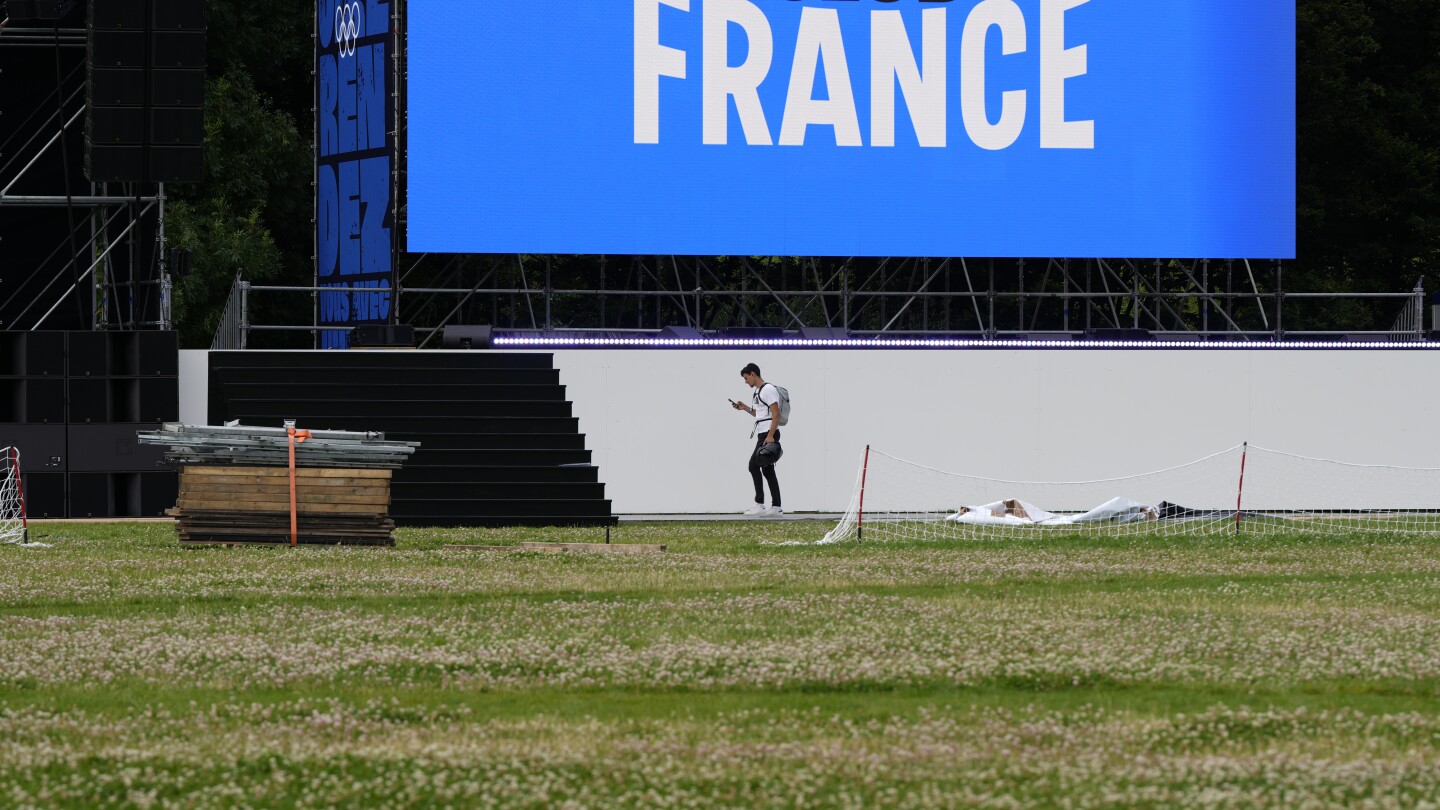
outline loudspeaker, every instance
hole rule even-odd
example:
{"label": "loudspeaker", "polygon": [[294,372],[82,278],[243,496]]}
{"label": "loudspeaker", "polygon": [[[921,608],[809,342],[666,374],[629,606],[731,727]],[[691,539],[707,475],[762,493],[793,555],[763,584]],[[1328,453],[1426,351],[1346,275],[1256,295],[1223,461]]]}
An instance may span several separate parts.
{"label": "loudspeaker", "polygon": [[74,5],[73,0],[10,0],[6,4],[6,14],[12,21],[27,20],[39,20],[52,21],[62,19]]}
{"label": "loudspeaker", "polygon": [[72,377],[102,377],[106,375],[109,364],[109,335],[105,332],[68,332],[67,367],[67,376]]}
{"label": "loudspeaker", "polygon": [[492,325],[451,325],[444,327],[442,334],[442,347],[449,349],[491,349],[492,337]]}
{"label": "loudspeaker", "polygon": [[95,106],[90,109],[86,125],[86,139],[92,145],[141,145],[145,143],[145,107],[125,107]]}
{"label": "loudspeaker", "polygon": [[204,130],[204,122],[203,111],[199,108],[163,108],[157,107],[150,110],[150,143],[158,145],[175,145],[200,146],[203,140]]}
{"label": "loudspeaker", "polygon": [[7,441],[19,450],[22,475],[28,473],[62,472],[66,470],[66,425],[12,425],[6,427]]}
{"label": "loudspeaker", "polygon": [[148,179],[161,182],[197,182],[203,179],[204,169],[203,149],[199,146],[154,146],[149,147],[149,166]]}
{"label": "loudspeaker", "polygon": [[153,2],[151,6],[151,27],[156,30],[204,30],[206,26],[205,6],[203,2]]}
{"label": "loudspeaker", "polygon": [[146,71],[139,68],[104,68],[91,65],[87,71],[87,102],[93,106],[120,106],[141,107],[145,104],[146,82]]}
{"label": "loudspeaker", "polygon": [[39,518],[61,518],[65,516],[66,492],[66,475],[62,473],[35,473],[22,470],[22,481],[27,516],[32,519]]}
{"label": "loudspeaker", "polygon": [[69,482],[68,513],[71,518],[104,517],[111,517],[109,473],[72,473],[68,476]]}
{"label": "loudspeaker", "polygon": [[157,470],[164,462],[165,447],[138,443],[137,430],[154,430],[153,424],[104,424],[99,425],[73,425],[69,427],[69,469],[73,472],[144,471]]}
{"label": "loudspeaker", "polygon": [[[93,0],[87,19],[87,109],[85,170],[92,181],[200,181],[203,177],[203,106],[206,41],[204,0]],[[140,114],[114,107],[138,107]]]}
{"label": "loudspeaker", "polygon": [[145,0],[92,0],[88,8],[87,25],[94,29],[142,29],[146,28],[145,11],[146,5]]}
{"label": "loudspeaker", "polygon": [[109,394],[108,389],[109,381],[103,377],[75,378],[68,381],[68,423],[73,424],[101,424],[108,421]]}
{"label": "loudspeaker", "polygon": [[59,377],[64,375],[66,348],[65,339],[67,333],[58,331],[33,331],[24,334],[24,374],[28,376]]}
{"label": "loudspeaker", "polygon": [[141,376],[174,376],[178,374],[178,339],[176,331],[141,331],[134,333],[138,336],[136,373]]}
{"label": "loudspeaker", "polygon": [[84,164],[84,174],[94,182],[122,182],[149,180],[145,167],[145,147],[140,145],[112,145],[96,144],[87,142]]}
{"label": "loudspeaker", "polygon": [[159,423],[178,420],[178,377],[143,378],[139,380],[138,421],[145,423]]}
{"label": "loudspeaker", "polygon": [[156,69],[149,72],[150,80],[150,96],[154,106],[199,107],[203,106],[204,90],[204,69]]}
{"label": "loudspeaker", "polygon": [[64,378],[42,379],[31,379],[25,380],[25,422],[33,424],[65,424],[65,382]]}
{"label": "loudspeaker", "polygon": [[659,337],[669,339],[689,339],[694,340],[703,338],[700,332],[692,327],[684,326],[665,326],[659,334]]}
{"label": "loudspeaker", "polygon": [[414,331],[412,325],[358,324],[352,333],[350,343],[352,347],[360,348],[369,347],[412,347],[414,343]]}

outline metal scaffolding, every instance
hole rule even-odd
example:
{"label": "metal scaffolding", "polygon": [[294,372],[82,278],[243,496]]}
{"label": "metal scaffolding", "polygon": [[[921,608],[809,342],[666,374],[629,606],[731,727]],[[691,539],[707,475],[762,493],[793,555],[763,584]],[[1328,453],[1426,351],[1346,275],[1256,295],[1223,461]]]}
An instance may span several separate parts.
{"label": "metal scaffolding", "polygon": [[[165,231],[165,189],[163,183],[100,184],[85,182],[75,169],[85,110],[85,28],[0,26],[0,47],[11,62],[33,68],[41,61],[53,62],[54,89],[37,99],[33,109],[5,109],[7,121],[20,119],[0,140],[0,211],[18,231],[31,221],[47,225],[38,231],[61,234],[52,249],[22,257],[20,245],[4,245],[7,271],[0,287],[0,329],[21,330],[60,328],[133,329],[171,329],[171,281],[168,270]],[[67,300],[83,300],[81,312],[57,314]],[[24,80],[40,83],[40,77],[21,71]],[[25,242],[44,238],[27,232]],[[29,213],[29,219],[17,218],[22,211]],[[51,220],[63,221],[63,227],[55,227]]]}
{"label": "metal scaffolding", "polygon": [[[753,334],[823,330],[855,336],[961,336],[995,338],[1146,334],[1161,337],[1250,340],[1351,336],[1382,340],[1414,340],[1426,338],[1423,278],[1405,292],[1349,293],[1286,291],[1283,263],[1222,260],[888,258],[457,255],[412,257],[392,288],[354,288],[355,293],[392,293],[395,322],[414,325],[420,347],[439,347],[438,331],[451,324],[487,324],[512,334],[651,333],[678,327],[704,334]],[[251,295],[319,294],[321,287],[253,286],[237,278],[235,306],[254,313]],[[345,327],[245,323],[244,331],[314,332]]]}

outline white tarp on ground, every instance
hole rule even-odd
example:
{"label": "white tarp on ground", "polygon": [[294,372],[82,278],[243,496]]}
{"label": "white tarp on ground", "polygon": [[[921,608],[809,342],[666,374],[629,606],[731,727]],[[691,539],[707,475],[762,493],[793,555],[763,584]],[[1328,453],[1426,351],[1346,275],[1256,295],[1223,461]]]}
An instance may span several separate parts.
{"label": "white tarp on ground", "polygon": [[1065,515],[1051,513],[1020,499],[1009,499],[988,504],[965,507],[945,519],[961,523],[980,525],[1048,526],[1109,522],[1121,523],[1159,519],[1159,510],[1155,506],[1142,503],[1122,496],[1114,498],[1084,513]]}

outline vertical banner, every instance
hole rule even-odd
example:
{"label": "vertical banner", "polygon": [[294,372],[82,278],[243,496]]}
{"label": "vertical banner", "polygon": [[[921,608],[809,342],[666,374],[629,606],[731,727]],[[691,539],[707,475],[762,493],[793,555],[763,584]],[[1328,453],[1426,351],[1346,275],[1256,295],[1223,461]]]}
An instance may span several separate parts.
{"label": "vertical banner", "polygon": [[[389,0],[317,0],[315,125],[316,171],[315,181],[316,287],[336,289],[320,291],[317,300],[320,348],[348,348],[350,333],[323,327],[390,322],[393,284],[393,222],[391,192],[395,157],[392,57],[395,48]],[[345,288],[376,288],[388,291],[368,293]]]}

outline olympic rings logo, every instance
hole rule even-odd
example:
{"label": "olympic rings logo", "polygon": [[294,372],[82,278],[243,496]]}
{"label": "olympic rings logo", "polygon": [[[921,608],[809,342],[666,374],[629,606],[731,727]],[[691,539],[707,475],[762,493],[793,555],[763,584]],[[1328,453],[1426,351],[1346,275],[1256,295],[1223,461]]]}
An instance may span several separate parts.
{"label": "olympic rings logo", "polygon": [[362,6],[361,2],[352,2],[347,4],[342,2],[336,9],[335,18],[334,37],[338,47],[338,53],[341,58],[355,55],[363,21]]}

